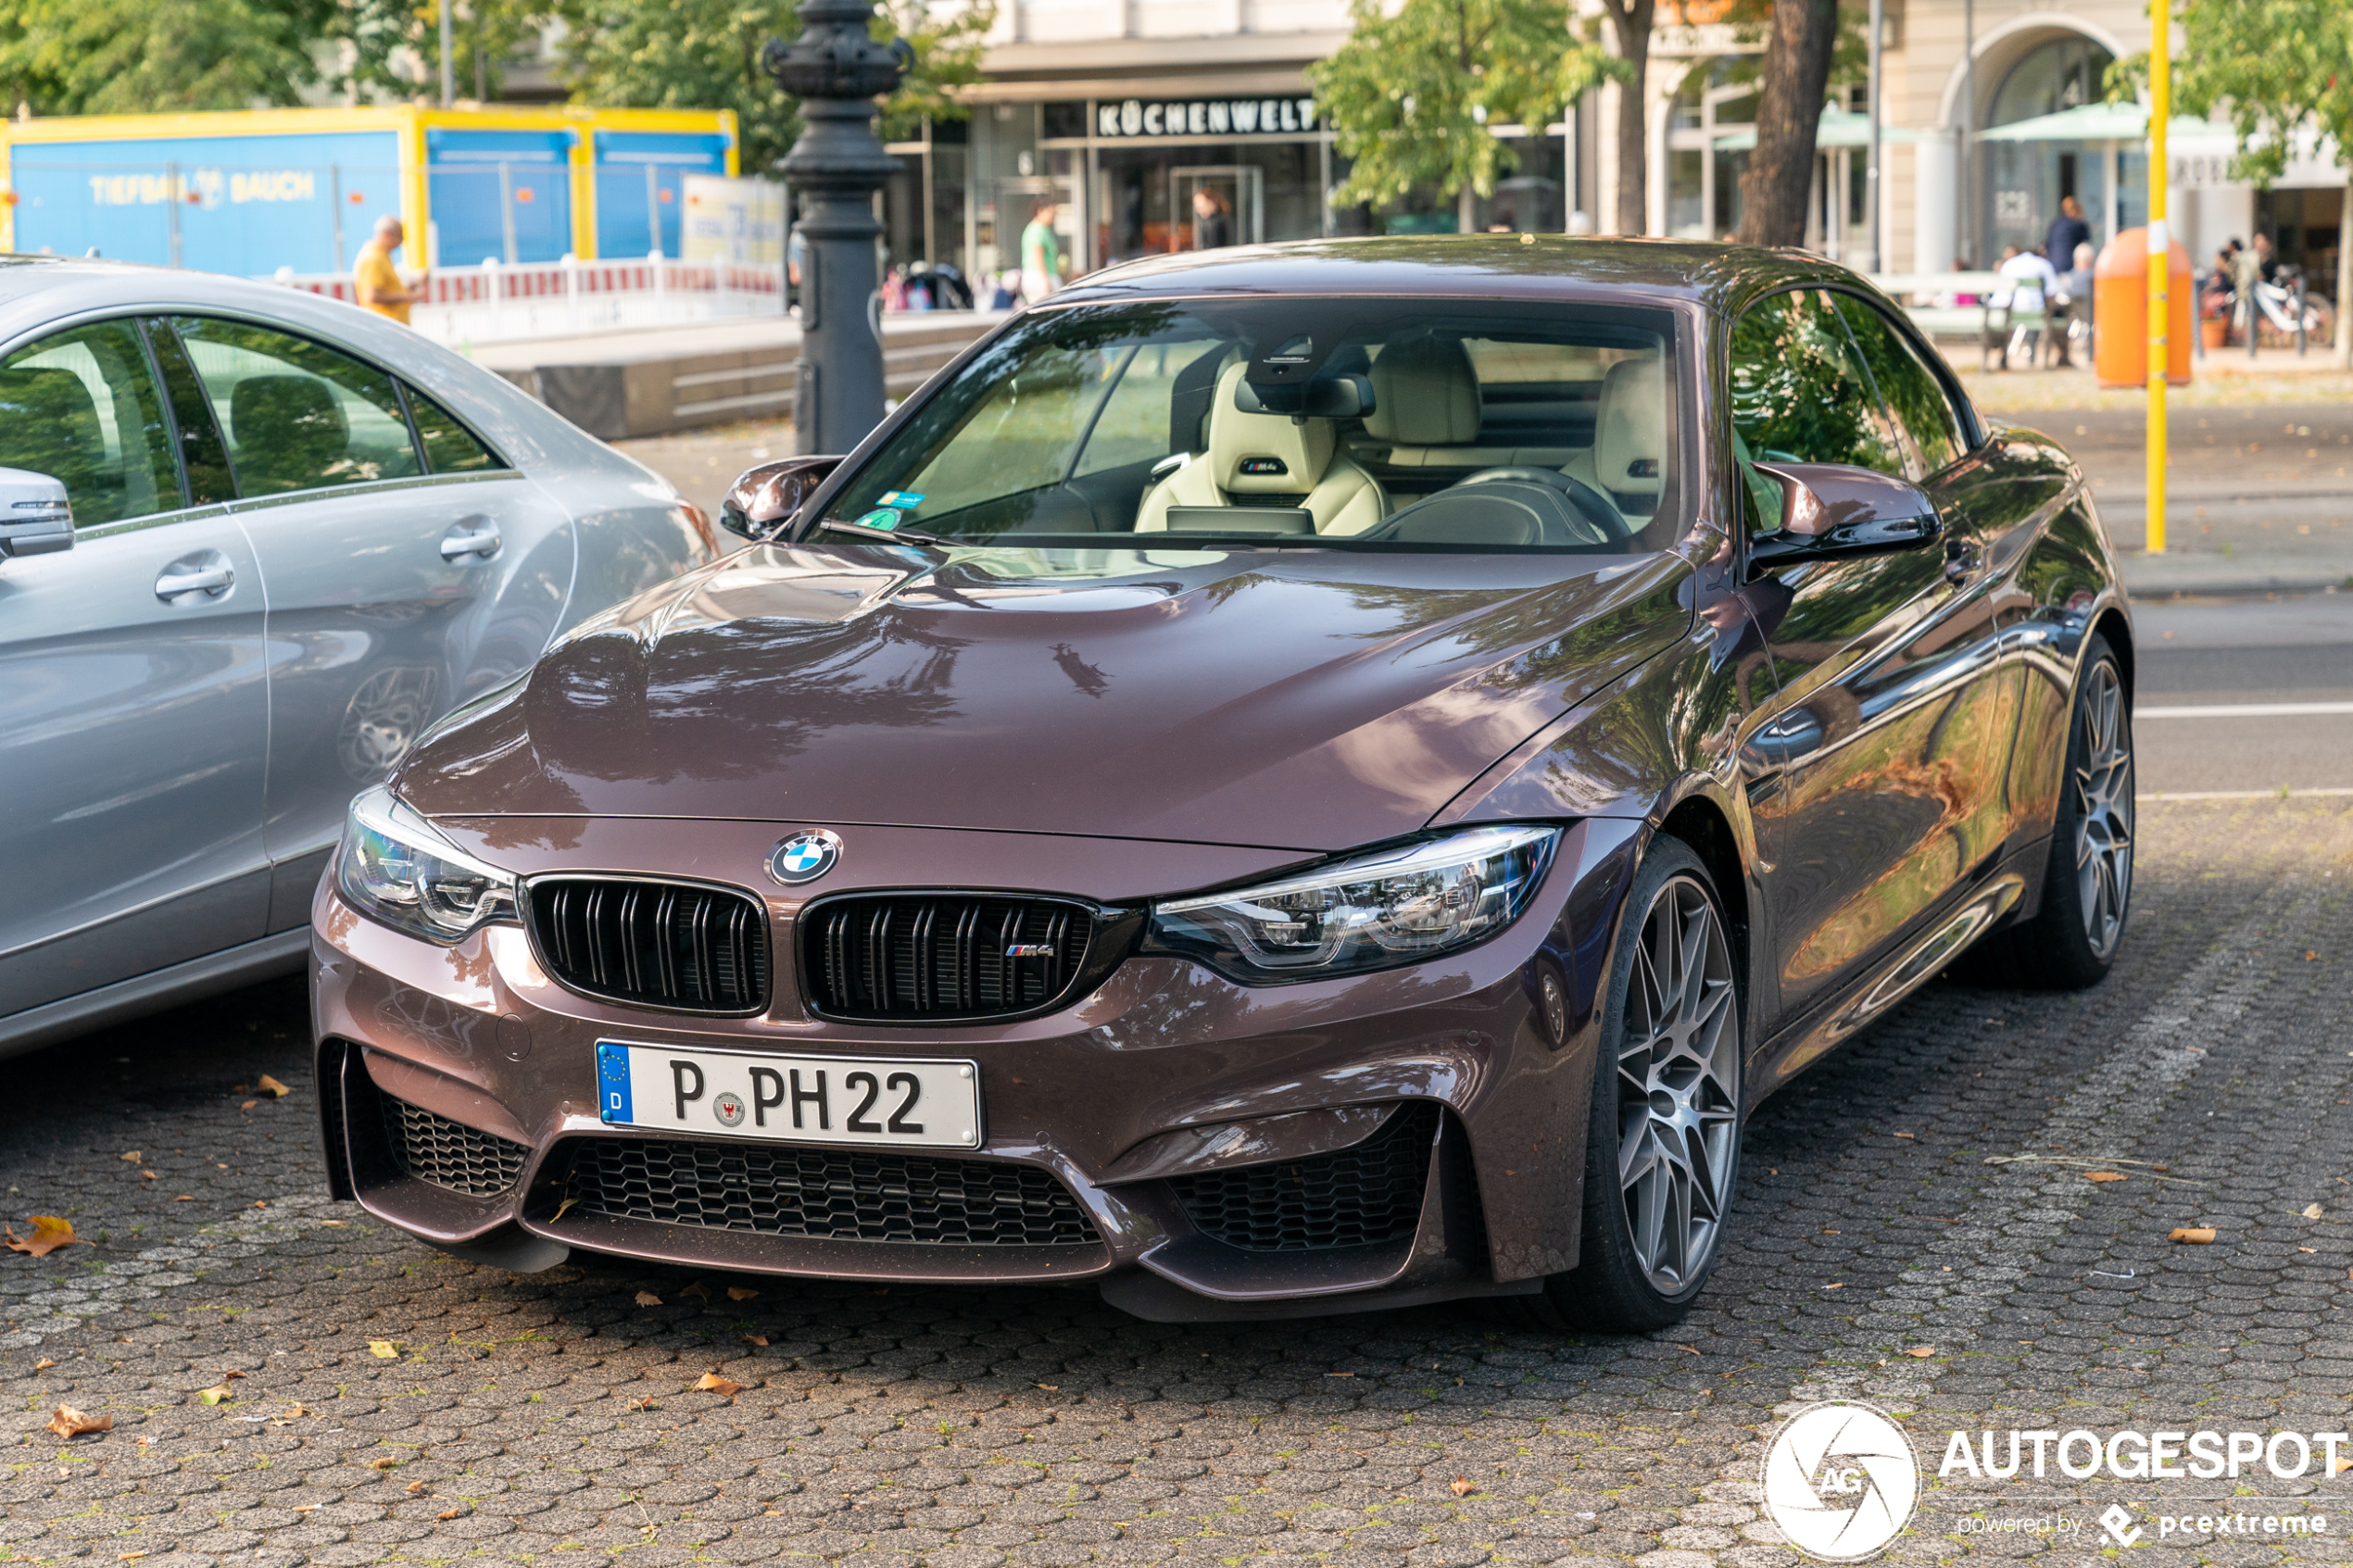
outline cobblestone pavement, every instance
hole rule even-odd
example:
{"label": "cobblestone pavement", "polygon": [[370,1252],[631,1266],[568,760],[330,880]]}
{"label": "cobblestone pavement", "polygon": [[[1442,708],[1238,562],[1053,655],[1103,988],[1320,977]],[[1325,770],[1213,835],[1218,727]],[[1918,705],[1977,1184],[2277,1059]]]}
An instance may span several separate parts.
{"label": "cobblestone pavement", "polygon": [[[2158,1538],[2154,1509],[2334,1516],[2346,1480],[1938,1483],[1932,1472],[1953,1428],[2344,1430],[2353,1382],[2353,1031],[2347,1028],[2353,814],[2339,801],[2167,805],[2146,810],[2134,933],[2110,982],[2083,997],[2019,996],[1941,983],[1756,1113],[1729,1255],[1688,1324],[1655,1337],[1578,1343],[1452,1309],[1265,1326],[1162,1326],[1125,1320],[1087,1291],[878,1289],[651,1271],[600,1261],[522,1278],[442,1257],[322,1197],[299,985],[251,991],[11,1062],[0,1135],[6,1214],[63,1213],[96,1246],[0,1259],[0,1375],[13,1408],[0,1495],[0,1553],[158,1567],[215,1562],[837,1561],[860,1568],[1196,1562],[1428,1568],[1598,1559],[1657,1568],[1774,1568],[1799,1561],[1755,1510],[1761,1452],[1778,1417],[1820,1397],[1860,1396],[1901,1415],[1932,1475],[1896,1559],[2091,1561],[2104,1545],[2094,1515],[2120,1500],[2146,1526],[2130,1563],[2348,1562],[2348,1517],[2322,1537]],[[113,1418],[112,1431],[62,1442],[43,1427],[59,1402]],[[2064,1512],[2080,1534],[1968,1533],[1976,1521]],[[2213,1246],[2169,1246],[2174,1225],[2213,1224]],[[2080,1157],[2131,1173],[2123,1182],[2085,1181]],[[267,1072],[292,1087],[283,1100],[244,1088]],[[711,1371],[743,1386],[733,1397],[693,1388]]]}

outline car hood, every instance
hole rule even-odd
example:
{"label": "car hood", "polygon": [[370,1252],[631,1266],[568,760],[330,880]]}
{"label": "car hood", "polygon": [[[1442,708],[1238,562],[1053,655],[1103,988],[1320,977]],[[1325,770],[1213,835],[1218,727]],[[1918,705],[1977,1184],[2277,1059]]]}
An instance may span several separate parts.
{"label": "car hood", "polygon": [[1414,831],[1520,741],[1689,629],[1690,568],[1678,557],[1484,556],[1268,549],[1086,550],[825,544],[756,546],[584,622],[517,684],[456,714],[406,760],[395,782],[399,795],[426,815],[660,816],[966,828],[1332,850]]}

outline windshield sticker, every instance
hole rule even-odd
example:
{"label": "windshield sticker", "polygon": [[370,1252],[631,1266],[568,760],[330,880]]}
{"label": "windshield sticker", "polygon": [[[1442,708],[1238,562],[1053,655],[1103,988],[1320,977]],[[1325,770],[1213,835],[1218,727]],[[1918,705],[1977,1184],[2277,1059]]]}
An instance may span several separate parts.
{"label": "windshield sticker", "polygon": [[894,490],[886,493],[879,497],[879,506],[914,510],[925,498],[925,495]]}
{"label": "windshield sticker", "polygon": [[887,507],[881,507],[869,511],[854,520],[855,525],[882,531],[889,531],[897,529],[903,520],[903,514],[900,510]]}

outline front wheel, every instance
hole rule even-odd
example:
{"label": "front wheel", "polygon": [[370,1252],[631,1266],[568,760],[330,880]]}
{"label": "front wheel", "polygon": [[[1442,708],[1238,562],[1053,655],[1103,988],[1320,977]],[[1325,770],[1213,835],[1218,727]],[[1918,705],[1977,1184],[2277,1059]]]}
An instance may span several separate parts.
{"label": "front wheel", "polygon": [[1636,1334],[1670,1326],[1690,1311],[1716,1262],[1734,1189],[1743,1110],[1742,999],[1717,891],[1696,855],[1678,840],[1655,841],[1636,878],[1611,960],[1587,1143],[1583,1223],[1579,1266],[1546,1281],[1543,1294],[1520,1304],[1542,1326]]}
{"label": "front wheel", "polygon": [[2041,909],[2035,917],[2007,934],[2020,976],[2031,985],[2061,989],[2084,989],[2105,977],[2119,950],[2131,907],[2135,818],[2134,770],[2130,709],[2118,661],[2104,638],[2095,635],[2087,643],[2069,735],[2065,774],[2055,816]]}

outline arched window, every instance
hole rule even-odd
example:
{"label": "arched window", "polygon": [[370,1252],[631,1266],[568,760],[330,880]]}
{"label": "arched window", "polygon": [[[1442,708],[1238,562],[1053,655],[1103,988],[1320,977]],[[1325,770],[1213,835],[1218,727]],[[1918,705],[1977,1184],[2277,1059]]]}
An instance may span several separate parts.
{"label": "arched window", "polygon": [[[2082,204],[2096,246],[2112,237],[2111,214],[2117,228],[2135,227],[2145,209],[2145,154],[2084,141],[2033,141],[1982,144],[1985,254],[1980,264],[1994,266],[2006,245],[2030,249],[2041,244],[2065,196],[2074,195]],[[2032,48],[2001,75],[1988,100],[1982,125],[1989,130],[2100,102],[2105,96],[2105,75],[2114,57],[2101,45],[2078,34],[2060,34]],[[2071,258],[2052,257],[2053,266],[2065,271]]]}

